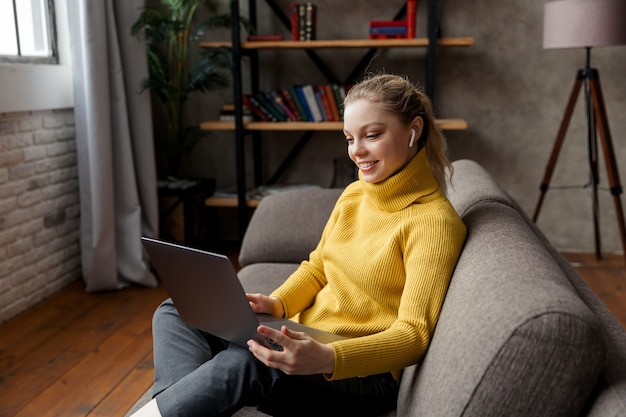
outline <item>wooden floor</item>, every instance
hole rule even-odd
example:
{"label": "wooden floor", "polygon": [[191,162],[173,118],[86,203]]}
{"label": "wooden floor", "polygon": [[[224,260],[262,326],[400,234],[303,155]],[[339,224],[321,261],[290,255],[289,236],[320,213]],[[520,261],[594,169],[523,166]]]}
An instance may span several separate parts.
{"label": "wooden floor", "polygon": [[[0,326],[0,417],[27,416],[105,416],[109,417],[122,416],[151,385],[153,372],[151,337],[151,316],[155,308],[166,296],[165,289],[132,288],[117,292],[86,294],[82,283],[76,282],[43,302]],[[610,257],[600,262],[591,255],[565,255],[595,291],[601,297],[626,328],[626,276],[622,257]]]}

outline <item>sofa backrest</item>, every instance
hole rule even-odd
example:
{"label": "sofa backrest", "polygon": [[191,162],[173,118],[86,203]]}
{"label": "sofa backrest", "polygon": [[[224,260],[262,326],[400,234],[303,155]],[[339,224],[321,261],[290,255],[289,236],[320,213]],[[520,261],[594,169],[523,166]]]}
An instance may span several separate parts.
{"label": "sofa backrest", "polygon": [[580,299],[560,269],[516,210],[498,202],[475,203],[463,216],[468,232],[466,243],[454,273],[430,347],[420,368],[416,366],[404,371],[398,415],[476,416],[533,416],[580,415],[605,363],[602,330],[596,317]]}
{"label": "sofa backrest", "polygon": [[407,369],[403,376],[398,415],[478,416],[523,415],[581,415],[626,415],[625,331],[568,263],[550,244],[525,214],[482,167],[471,161],[457,161],[449,198],[463,219],[468,229],[466,244],[455,270],[433,339],[423,363]]}
{"label": "sofa backrest", "polygon": [[261,201],[250,221],[242,242],[239,258],[239,262],[242,267],[248,265],[258,263],[299,263],[307,258],[310,253],[316,246],[321,236],[324,227],[339,196],[343,189],[303,189],[287,191],[268,196]]}

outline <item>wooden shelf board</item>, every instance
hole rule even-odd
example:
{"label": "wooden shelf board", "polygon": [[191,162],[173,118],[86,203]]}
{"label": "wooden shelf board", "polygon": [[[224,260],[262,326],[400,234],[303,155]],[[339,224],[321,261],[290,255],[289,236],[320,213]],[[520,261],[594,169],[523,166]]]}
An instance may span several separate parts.
{"label": "wooden shelf board", "polygon": [[[415,38],[413,39],[354,39],[332,40],[294,41],[289,40],[279,41],[265,41],[243,42],[240,45],[242,49],[313,49],[336,48],[379,48],[402,47],[426,47],[429,43],[427,38]],[[452,47],[457,46],[462,47],[474,45],[474,37],[453,37],[451,38],[441,38],[437,40],[437,45],[440,46]],[[205,48],[228,47],[232,46],[232,42],[201,42],[200,46]]]}
{"label": "wooden shelf board", "polygon": [[[249,122],[244,124],[244,129],[248,130],[263,131],[289,131],[300,130],[304,131],[308,130],[325,131],[342,131],[343,127],[343,122]],[[438,119],[437,124],[443,130],[465,130],[468,126],[466,121],[462,119]],[[210,121],[200,123],[200,128],[204,130],[235,130],[235,122]]]}

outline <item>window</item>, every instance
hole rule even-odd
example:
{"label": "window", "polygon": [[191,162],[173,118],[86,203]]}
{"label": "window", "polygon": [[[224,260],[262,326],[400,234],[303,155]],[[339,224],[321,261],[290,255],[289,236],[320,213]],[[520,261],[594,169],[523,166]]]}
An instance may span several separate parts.
{"label": "window", "polygon": [[[0,120],[3,113],[73,108],[74,104],[73,93],[73,81],[68,12],[68,0],[45,0],[41,2],[50,17],[46,22],[52,22],[48,30],[52,53],[52,57],[18,57],[14,55],[9,57],[0,52]],[[0,0],[0,7],[6,8],[15,22],[14,5],[24,2],[32,4],[33,0],[7,0]],[[4,10],[0,10],[0,44],[5,38]],[[10,38],[15,39],[14,23],[10,23],[12,29]]]}
{"label": "window", "polygon": [[35,63],[53,64],[58,63],[58,58],[56,48],[54,17],[54,0],[0,0],[0,62]]}

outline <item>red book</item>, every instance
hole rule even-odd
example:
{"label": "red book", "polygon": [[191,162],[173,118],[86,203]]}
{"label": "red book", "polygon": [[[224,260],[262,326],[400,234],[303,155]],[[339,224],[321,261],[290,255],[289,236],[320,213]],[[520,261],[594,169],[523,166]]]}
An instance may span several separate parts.
{"label": "red book", "polygon": [[407,27],[407,20],[373,20],[371,21],[370,22],[370,27]]}
{"label": "red book", "polygon": [[335,121],[334,115],[332,111],[329,99],[326,89],[325,85],[318,85],[316,89],[323,107],[323,112],[325,115],[325,121]]}
{"label": "red book", "polygon": [[250,95],[246,94],[242,96],[242,100],[245,106],[249,108],[257,120],[264,121],[268,121],[270,120],[261,109],[260,109],[251,102]]}
{"label": "red book", "polygon": [[417,9],[417,0],[407,0],[407,9],[406,13],[407,17],[407,38],[416,38],[416,31]]}
{"label": "red book", "polygon": [[298,3],[290,3],[290,13],[291,35],[291,39],[296,41],[300,39],[300,35],[299,20],[300,20],[299,13],[299,7],[300,7]]}
{"label": "red book", "polygon": [[298,107],[290,93],[288,87],[283,87],[279,92],[287,106],[289,107],[291,111],[295,116],[297,121],[302,121],[303,119]]}
{"label": "red book", "polygon": [[335,94],[334,96],[333,88],[331,84],[326,84],[325,86],[326,94],[330,107],[333,118],[333,120],[337,121],[341,121],[341,117],[337,103],[335,99]]}

